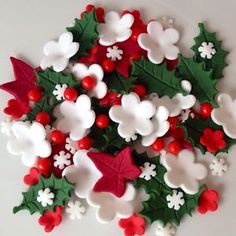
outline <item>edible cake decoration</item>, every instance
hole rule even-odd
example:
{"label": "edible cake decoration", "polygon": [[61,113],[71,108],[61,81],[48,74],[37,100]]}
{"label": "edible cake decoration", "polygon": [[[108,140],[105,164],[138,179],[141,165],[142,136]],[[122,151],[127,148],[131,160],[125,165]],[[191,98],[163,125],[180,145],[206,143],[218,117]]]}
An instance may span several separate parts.
{"label": "edible cake decoration", "polygon": [[[15,57],[10,58],[14,73],[14,81],[0,85],[0,88],[13,95],[3,110],[8,119],[1,123],[1,131],[9,137],[7,148],[12,155],[16,155],[29,170],[22,179],[27,188],[22,194],[22,202],[12,209],[14,214],[22,210],[28,210],[30,214],[39,214],[38,223],[49,233],[67,217],[73,220],[80,220],[86,213],[87,205],[83,205],[85,199],[90,207],[96,208],[96,217],[99,222],[106,223],[116,219],[121,230],[120,235],[174,236],[184,216],[191,215],[194,211],[200,214],[217,211],[222,192],[208,185],[208,176],[212,175],[216,178],[223,176],[229,168],[226,154],[236,142],[236,102],[228,94],[222,93],[217,89],[217,84],[223,77],[223,71],[227,64],[225,60],[228,54],[217,35],[208,31],[205,23],[199,23],[200,34],[194,38],[193,57],[185,57],[177,43],[181,35],[175,27],[174,20],[168,17],[162,17],[144,22],[138,10],[111,11],[107,12],[101,7],[88,5],[79,19],[55,40],[47,42],[43,49],[44,56],[37,69]],[[209,161],[205,156],[206,152],[213,154]],[[200,155],[204,159],[204,163],[198,159]]]}

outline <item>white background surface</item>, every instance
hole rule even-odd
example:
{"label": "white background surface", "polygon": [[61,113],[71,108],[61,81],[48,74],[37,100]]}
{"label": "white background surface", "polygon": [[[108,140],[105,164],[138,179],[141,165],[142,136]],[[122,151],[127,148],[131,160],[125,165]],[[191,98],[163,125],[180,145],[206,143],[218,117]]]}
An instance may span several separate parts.
{"label": "white background surface", "polygon": [[[42,48],[45,42],[60,35],[76,16],[78,17],[84,6],[91,2],[82,0],[0,0],[0,83],[14,79],[9,59],[10,56],[15,56],[25,60],[35,66],[39,64],[42,54]],[[220,37],[224,42],[224,46],[231,51],[228,60],[229,65],[225,72],[225,77],[219,87],[221,91],[226,91],[236,98],[236,33],[235,28],[236,16],[235,12],[236,6],[235,0],[197,0],[131,0],[101,1],[94,2],[107,9],[119,10],[125,8],[131,9],[136,8],[141,10],[145,19],[154,19],[164,15],[168,15],[176,19],[176,24],[182,36],[180,43],[181,50],[186,54],[191,54],[190,48],[193,43],[192,39],[198,32],[197,22],[205,20],[210,29],[218,32]],[[27,170],[21,163],[18,158],[7,153],[6,148],[7,138],[0,134],[0,236],[39,236],[46,235],[37,223],[38,215],[31,216],[25,211],[12,215],[12,207],[21,202],[21,192],[25,190],[22,179]],[[232,236],[236,235],[236,148],[230,152],[229,159],[230,169],[223,179],[211,181],[210,186],[219,189],[222,196],[218,213],[202,216],[195,213],[193,218],[187,217],[178,230],[177,236]],[[106,225],[102,225],[96,222],[94,210],[90,208],[84,218],[79,221],[66,221],[52,232],[51,236],[121,236],[122,234],[115,222]],[[2,110],[10,96],[0,90],[0,109]],[[1,111],[0,120],[5,119]]]}

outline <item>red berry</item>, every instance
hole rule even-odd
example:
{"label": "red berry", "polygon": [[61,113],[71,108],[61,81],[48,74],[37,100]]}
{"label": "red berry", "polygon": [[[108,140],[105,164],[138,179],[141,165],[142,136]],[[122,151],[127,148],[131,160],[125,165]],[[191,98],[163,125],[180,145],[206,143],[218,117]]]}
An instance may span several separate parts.
{"label": "red berry", "polygon": [[140,84],[139,85],[135,85],[132,90],[134,92],[138,95],[141,99],[145,97],[147,93],[147,91],[146,87]]}
{"label": "red berry", "polygon": [[76,100],[78,96],[78,94],[77,90],[71,87],[69,87],[65,89],[64,96],[65,100],[72,101]]}
{"label": "red berry", "polygon": [[36,165],[40,173],[46,176],[50,176],[52,169],[52,160],[48,158],[38,158]]}
{"label": "red berry", "polygon": [[151,147],[154,151],[159,152],[164,149],[165,144],[163,139],[161,138],[157,138],[153,144],[152,143]]}
{"label": "red berry", "polygon": [[172,141],[168,144],[168,148],[167,148],[169,153],[176,155],[180,152],[182,148],[181,144],[177,141]]}
{"label": "red berry", "polygon": [[45,126],[49,124],[50,122],[50,115],[48,113],[44,112],[41,112],[37,114],[35,118],[35,120]]}
{"label": "red berry", "polygon": [[28,92],[28,98],[29,100],[34,102],[38,102],[42,99],[43,95],[43,89],[40,87],[36,87],[32,89]]}
{"label": "red berry", "polygon": [[83,149],[87,150],[91,148],[92,146],[93,141],[92,138],[88,137],[85,137],[81,139],[82,140],[77,141],[77,144],[79,149]]}
{"label": "red berry", "polygon": [[108,59],[104,61],[103,61],[102,65],[103,69],[106,73],[110,73],[114,71],[115,67],[115,65],[113,61],[109,59]]}
{"label": "red berry", "polygon": [[94,77],[90,76],[87,76],[83,78],[81,82],[81,85],[83,89],[88,90],[92,90],[96,85],[96,79]]}
{"label": "red berry", "polygon": [[176,124],[179,122],[179,118],[177,117],[170,117],[169,116],[168,121],[170,124],[170,130],[172,130],[176,128]]}
{"label": "red berry", "polygon": [[139,36],[141,32],[140,33],[140,29],[136,28],[132,30],[132,33],[131,38],[133,41],[137,41],[138,40],[138,36]]}
{"label": "red berry", "polygon": [[185,138],[185,133],[183,128],[177,127],[175,128],[173,128],[170,133],[171,136],[175,139],[179,141],[183,141]]}
{"label": "red berry", "polygon": [[209,118],[211,115],[211,113],[213,109],[212,105],[209,103],[203,103],[202,105],[201,103],[200,109],[200,113],[202,118],[205,119]]}
{"label": "red berry", "polygon": [[110,123],[109,117],[106,115],[102,114],[102,115],[97,116],[96,121],[97,128],[98,127],[102,129],[107,128],[109,125],[109,121]]}
{"label": "red berry", "polygon": [[55,130],[53,131],[52,131],[50,135],[50,139],[54,144],[59,145],[57,144],[62,144],[65,140],[65,135],[59,130]]}

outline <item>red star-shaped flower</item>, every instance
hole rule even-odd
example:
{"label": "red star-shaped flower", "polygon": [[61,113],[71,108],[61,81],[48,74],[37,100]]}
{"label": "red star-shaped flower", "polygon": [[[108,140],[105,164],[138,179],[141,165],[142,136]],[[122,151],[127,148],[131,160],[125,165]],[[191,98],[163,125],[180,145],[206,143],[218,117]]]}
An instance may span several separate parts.
{"label": "red star-shaped flower", "polygon": [[101,153],[89,152],[88,155],[93,162],[103,175],[98,181],[95,185],[93,189],[96,192],[110,192],[118,197],[122,197],[125,191],[126,187],[126,180],[133,180],[139,177],[141,170],[134,163],[131,155],[131,151],[130,147],[126,147],[115,157],[109,154],[105,153]]}

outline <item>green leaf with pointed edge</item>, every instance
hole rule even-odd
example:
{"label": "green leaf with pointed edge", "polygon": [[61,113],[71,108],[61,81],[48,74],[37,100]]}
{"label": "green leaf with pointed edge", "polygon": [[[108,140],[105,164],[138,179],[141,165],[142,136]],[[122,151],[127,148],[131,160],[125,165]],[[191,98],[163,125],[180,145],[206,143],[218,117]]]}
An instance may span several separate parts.
{"label": "green leaf with pointed edge", "polygon": [[[216,36],[216,33],[212,33],[208,31],[203,23],[199,23],[198,25],[200,29],[200,34],[196,37],[194,38],[195,42],[194,47],[193,45],[192,49],[195,53],[194,59],[199,63],[204,62],[204,69],[207,70],[213,70],[213,79],[219,79],[223,77],[222,71],[227,65],[228,64],[224,61],[229,52],[222,49],[222,41],[219,41]],[[202,58],[198,49],[201,45],[203,42],[210,43],[210,42],[214,44],[214,49],[215,47],[216,52],[211,59],[203,58]]]}
{"label": "green leaf with pointed edge", "polygon": [[181,93],[185,95],[186,93],[182,88],[180,84],[180,79],[176,77],[174,72],[168,70],[165,64],[161,64],[159,65],[151,63],[151,62],[143,57],[138,61],[133,61],[132,73],[131,73],[133,77],[138,77],[140,82],[146,86],[148,90],[148,94],[149,93],[155,92],[160,96],[168,95],[166,96],[172,97],[178,93]]}
{"label": "green leaf with pointed edge", "polygon": [[73,27],[68,27],[67,30],[73,34],[73,38],[75,42],[79,42],[80,45],[78,53],[72,58],[76,58],[87,55],[90,48],[91,49],[94,45],[97,38],[98,40],[98,33],[97,28],[99,24],[96,18],[96,14],[94,10],[89,13],[83,13],[83,17],[80,19],[75,19],[75,23]]}
{"label": "green leaf with pointed edge", "polygon": [[206,71],[203,69],[203,65],[196,62],[191,58],[187,58],[182,55],[179,55],[179,59],[178,72],[179,76],[184,80],[188,80],[192,85],[192,89],[191,93],[196,96],[196,97],[200,102],[201,103],[208,102],[215,106],[216,106],[216,104],[215,97],[218,92],[216,88],[217,81],[212,79],[212,71]]}
{"label": "green leaf with pointed edge", "polygon": [[[46,178],[42,176],[40,176],[39,182],[37,185],[33,185],[29,188],[28,192],[24,192],[22,193],[23,197],[23,201],[20,205],[13,208],[13,212],[14,214],[22,210],[27,210],[32,214],[38,212],[42,215],[46,210],[50,210],[53,211],[56,206],[65,206],[66,202],[70,199],[71,194],[74,187],[73,184],[69,183],[66,179],[65,177],[59,178],[55,177],[53,174],[48,178]],[[50,188],[51,192],[55,193],[54,194],[53,204],[49,206],[43,207],[40,202],[37,201],[38,191],[46,188]]]}

